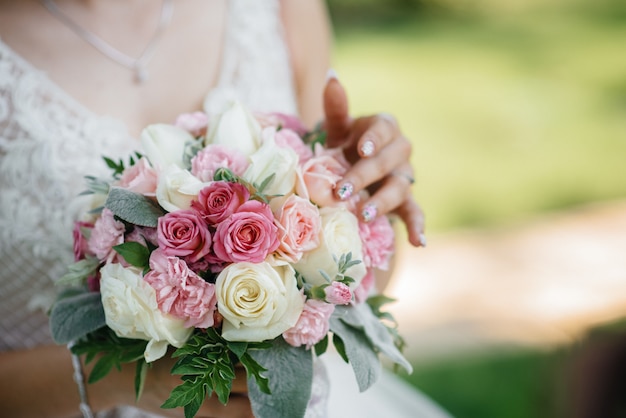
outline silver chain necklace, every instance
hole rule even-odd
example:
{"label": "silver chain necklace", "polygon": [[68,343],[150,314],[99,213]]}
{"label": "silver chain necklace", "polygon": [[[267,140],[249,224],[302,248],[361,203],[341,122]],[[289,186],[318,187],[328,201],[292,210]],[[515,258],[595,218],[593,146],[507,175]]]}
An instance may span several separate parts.
{"label": "silver chain necklace", "polygon": [[173,4],[172,0],[163,0],[160,17],[155,31],[144,50],[138,58],[134,58],[122,52],[115,48],[98,36],[82,27],[72,19],[62,10],[58,6],[53,0],[41,0],[42,3],[53,16],[109,59],[133,71],[135,83],[141,84],[146,81],[149,75],[147,70],[147,66],[155,51],[161,36],[171,21],[173,13]]}

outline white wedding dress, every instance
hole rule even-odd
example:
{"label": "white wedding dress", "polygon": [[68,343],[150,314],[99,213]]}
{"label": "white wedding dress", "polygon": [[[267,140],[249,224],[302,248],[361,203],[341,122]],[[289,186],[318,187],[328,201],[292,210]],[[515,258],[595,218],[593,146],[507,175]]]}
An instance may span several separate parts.
{"label": "white wedding dress", "polygon": [[[109,172],[100,156],[123,157],[135,150],[138,142],[130,136],[124,124],[109,117],[94,114],[63,91],[42,72],[23,59],[0,39],[0,351],[17,350],[51,343],[46,311],[55,295],[54,280],[62,275],[72,260],[72,225],[85,203],[77,196],[84,188],[84,174],[108,176]],[[218,85],[206,96],[205,109],[211,112],[218,111],[224,103],[237,98],[253,110],[296,113],[296,103],[288,55],[282,34],[277,0],[229,0],[229,18]],[[443,418],[448,416],[429,400],[393,377],[385,375],[377,385],[364,394],[359,394],[351,370],[335,354],[330,354],[325,368],[318,365],[308,417],[410,417]],[[137,417],[150,416],[130,407],[123,407],[98,416]]]}

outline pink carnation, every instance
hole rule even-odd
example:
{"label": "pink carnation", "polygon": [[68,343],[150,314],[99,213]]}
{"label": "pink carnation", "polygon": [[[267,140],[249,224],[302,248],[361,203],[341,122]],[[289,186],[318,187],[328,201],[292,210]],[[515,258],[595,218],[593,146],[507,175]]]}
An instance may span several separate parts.
{"label": "pink carnation", "polygon": [[303,174],[303,179],[309,194],[311,200],[319,206],[331,206],[337,204],[334,194],[334,190],[338,183],[349,168],[349,164],[343,155],[342,151],[338,149],[327,150],[320,146],[315,148],[315,155],[303,164],[302,170]]}
{"label": "pink carnation", "polygon": [[250,194],[247,188],[241,184],[223,181],[216,181],[201,190],[198,195],[197,200],[192,202],[192,207],[197,210],[210,225],[214,225],[220,223],[231,215],[244,203],[249,200]]}
{"label": "pink carnation", "polygon": [[223,261],[260,263],[272,252],[276,250],[280,244],[277,238],[277,228],[274,223],[274,218],[270,208],[267,204],[254,200],[250,200],[239,207],[237,211],[227,219],[218,225],[213,238],[213,249],[216,256]]}
{"label": "pink carnation", "polygon": [[282,129],[277,131],[275,135],[275,143],[279,146],[284,147],[288,147],[294,150],[299,157],[300,164],[313,157],[313,151],[309,146],[305,144],[299,135],[294,131],[290,129]]}
{"label": "pink carnation", "polygon": [[198,213],[192,210],[180,210],[168,213],[158,219],[157,234],[157,238],[159,246],[167,256],[175,256],[188,258],[190,262],[195,262],[210,252],[211,248],[211,236],[208,227],[205,222]]}
{"label": "pink carnation", "polygon": [[394,250],[394,230],[387,216],[379,216],[369,223],[359,222],[359,233],[363,246],[363,261],[366,267],[372,267],[384,270],[389,269],[389,262]]}
{"label": "pink carnation", "polygon": [[262,128],[265,128],[271,126],[283,129],[288,129],[296,132],[299,136],[303,136],[307,132],[307,128],[300,119],[296,116],[278,112],[271,113],[257,113],[254,115]]}
{"label": "pink carnation", "polygon": [[287,343],[295,347],[306,345],[306,348],[309,349],[323,339],[327,334],[329,330],[329,321],[335,307],[335,305],[312,299],[308,299],[305,304],[302,312],[295,326],[283,333],[283,337]]}
{"label": "pink carnation", "polygon": [[321,220],[318,208],[308,200],[292,194],[285,202],[277,214],[278,237],[280,241],[280,245],[277,251],[283,258],[290,262],[298,262],[304,252],[312,250],[318,247],[320,242]]}
{"label": "pink carnation", "polygon": [[203,112],[198,111],[191,113],[184,113],[178,116],[174,124],[174,125],[187,131],[196,137],[200,136],[206,133],[208,125],[208,116]]}
{"label": "pink carnation", "polygon": [[337,305],[344,305],[350,303],[352,296],[349,286],[343,283],[334,281],[329,286],[325,288],[326,300],[329,303]]}
{"label": "pink carnation", "polygon": [[141,244],[145,246],[153,245],[158,246],[157,228],[135,226],[132,231],[125,236],[125,242],[136,242]]}
{"label": "pink carnation", "polygon": [[114,219],[114,214],[107,208],[103,208],[100,218],[97,219],[88,242],[88,249],[100,260],[112,261],[116,254],[112,247],[124,243],[124,237],[125,227],[123,223]]}
{"label": "pink carnation", "polygon": [[86,255],[91,253],[88,245],[88,241],[83,234],[83,229],[93,229],[94,225],[93,223],[78,221],[74,225],[73,234],[73,238],[74,244],[73,248],[75,261],[78,261],[84,259]]}
{"label": "pink carnation", "polygon": [[204,182],[212,181],[214,176],[215,171],[219,168],[229,168],[235,175],[239,176],[243,175],[249,165],[249,161],[245,154],[234,148],[218,144],[210,144],[195,155],[191,161],[192,165],[191,172],[194,176]]}
{"label": "pink carnation", "polygon": [[144,280],[155,289],[158,307],[163,312],[185,320],[185,327],[209,328],[214,325],[214,312],[216,308],[217,301],[214,284],[206,282],[191,270],[184,261],[176,257],[168,257],[162,251],[157,249],[151,254],[150,261],[151,271],[144,276]]}
{"label": "pink carnation", "polygon": [[120,178],[118,186],[140,194],[149,195],[154,195],[157,187],[157,173],[150,165],[146,157],[142,157],[133,165],[125,169]]}
{"label": "pink carnation", "polygon": [[372,269],[368,269],[366,275],[362,279],[358,287],[354,291],[354,297],[356,303],[361,303],[365,302],[370,295],[375,283],[375,277],[374,273]]}

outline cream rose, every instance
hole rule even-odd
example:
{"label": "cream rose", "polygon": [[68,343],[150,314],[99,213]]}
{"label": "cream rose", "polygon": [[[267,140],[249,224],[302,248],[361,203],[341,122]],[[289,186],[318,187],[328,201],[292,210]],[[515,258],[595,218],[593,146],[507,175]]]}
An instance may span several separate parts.
{"label": "cream rose", "polygon": [[146,361],[151,362],[165,356],[168,344],[180,348],[187,340],[193,331],[193,327],[188,328],[184,326],[185,321],[163,313],[158,308],[155,291],[141,276],[140,270],[135,268],[126,268],[119,264],[106,264],[101,270],[100,291],[106,319],[106,323],[119,337],[149,340],[144,355]]}
{"label": "cream rose", "polygon": [[155,124],[147,127],[141,132],[141,144],[146,156],[150,162],[157,170],[161,170],[173,164],[179,167],[184,167],[183,157],[185,152],[186,144],[194,141],[193,135],[183,129],[173,125],[165,124]]}
{"label": "cream rose", "polygon": [[188,171],[182,169],[175,165],[171,165],[159,174],[156,195],[159,205],[169,212],[181,209],[190,209],[192,200],[196,200],[200,191],[209,184],[202,182]]}
{"label": "cream rose", "polygon": [[290,265],[272,266],[266,262],[256,264],[244,262],[229,265],[219,275],[215,284],[218,303],[218,311],[224,317],[222,335],[225,339],[233,341],[247,341],[254,342],[272,339],[278,336],[295,325],[299,318],[304,306],[304,297],[297,287],[295,272]]}
{"label": "cream rose", "polygon": [[218,144],[237,149],[247,156],[255,152],[260,147],[260,139],[261,127],[254,117],[238,102],[234,101],[227,105],[224,111],[217,115],[215,119],[209,124],[209,131],[206,136],[205,145],[214,144]]}
{"label": "cream rose", "polygon": [[272,182],[263,191],[264,194],[271,195],[285,195],[291,193],[294,189],[296,182],[296,171],[298,167],[299,156],[293,149],[286,147],[279,147],[275,142],[274,136],[275,132],[275,128],[270,127],[263,130],[263,144],[254,154],[250,155],[250,165],[242,177],[252,183],[260,184],[269,176],[274,175]]}
{"label": "cream rose", "polygon": [[[320,238],[320,244],[316,249],[305,253],[301,259],[294,267],[304,278],[307,283],[314,285],[320,285],[327,282],[318,270],[323,270],[330,278],[334,278],[338,271],[337,264],[333,257],[340,258],[343,254],[352,253],[352,260],[362,260],[362,243],[360,239],[358,223],[356,216],[346,209],[341,207],[327,207],[320,210],[322,222],[322,230]],[[362,262],[349,268],[345,274],[356,281],[349,286],[353,289],[357,287],[360,281],[366,275],[366,268]]]}

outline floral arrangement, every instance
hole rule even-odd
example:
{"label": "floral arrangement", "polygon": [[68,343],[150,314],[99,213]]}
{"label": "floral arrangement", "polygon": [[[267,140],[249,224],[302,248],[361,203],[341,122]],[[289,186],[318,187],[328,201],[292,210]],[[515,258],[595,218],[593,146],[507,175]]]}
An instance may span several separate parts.
{"label": "floral arrangement", "polygon": [[165,402],[163,408],[183,407],[187,418],[195,415],[205,398],[215,393],[222,403],[227,403],[238,362],[246,369],[252,409],[257,417],[303,417],[311,391],[314,357],[324,354],[331,339],[338,352],[353,368],[361,391],[375,382],[381,368],[379,352],[411,371],[400,351],[402,344],[392,317],[380,307],[390,300],[381,295],[372,296],[373,269],[386,269],[393,251],[393,229],[387,217],[380,216],[366,223],[354,216],[361,195],[342,201],[335,199],[332,191],[349,166],[341,150],[324,148],[324,131],[307,132],[297,118],[282,114],[252,114],[235,101],[213,118],[201,112],[181,115],[174,124],[150,125],[141,134],[144,155],[129,156],[128,161],[105,159],[114,174],[107,180],[87,176],[88,191],[97,203],[74,228],[75,262],[58,282],[66,287],[51,310],[51,330],[57,343],[72,343],[73,354],[86,355],[86,362],[97,360],[88,381],[94,382],[125,362],[136,362],[136,392],[139,397],[149,364],[167,355],[177,359],[171,373],[181,375],[182,382]]}

